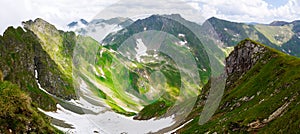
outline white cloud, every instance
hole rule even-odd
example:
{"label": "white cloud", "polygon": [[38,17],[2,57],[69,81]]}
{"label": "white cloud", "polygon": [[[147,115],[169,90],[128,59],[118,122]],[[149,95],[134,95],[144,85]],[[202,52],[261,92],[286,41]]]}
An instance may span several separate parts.
{"label": "white cloud", "polygon": [[122,0],[106,8],[97,15],[98,18],[109,18],[121,16],[124,17],[132,17],[141,15],[146,14],[172,14],[179,13],[186,18],[195,21],[204,21],[204,18],[202,18],[201,14],[197,14],[198,11],[189,4],[183,1],[179,0],[157,0],[153,1],[145,0]]}
{"label": "white cloud", "polygon": [[188,2],[193,3],[197,3],[200,14],[201,14],[206,18],[212,17],[213,16],[229,20],[243,22],[249,22],[253,21],[257,22],[268,23],[275,20],[280,20],[291,21],[300,18],[300,13],[297,11],[300,11],[300,1],[298,0],[289,0],[287,4],[278,7],[274,7],[270,4],[262,0],[238,0],[240,1],[234,0],[228,0],[224,1],[218,0],[187,0]]}
{"label": "white cloud", "polygon": [[[199,16],[202,16],[207,19],[213,16],[229,20],[243,22],[249,22],[253,21],[258,22],[268,23],[274,20],[281,20],[290,21],[300,19],[300,0],[290,0],[285,5],[274,7],[270,4],[262,0],[183,0],[196,10],[192,10],[179,0],[158,0],[154,1],[144,0],[123,0],[119,2],[116,0],[82,0],[78,1],[70,0],[61,0],[57,1],[49,0],[17,0],[12,2],[11,0],[0,0],[0,34],[10,25],[17,26],[21,24],[21,21],[25,21],[30,19],[34,19],[38,17],[42,18],[57,26],[59,28],[61,28],[70,22],[82,18],[90,20],[96,15],[106,17],[120,15],[118,16],[126,15],[131,16],[141,14],[166,13],[174,13],[179,12],[185,14],[184,16],[190,19],[204,20]],[[112,6],[116,8],[107,7],[117,2],[119,3]],[[102,9],[106,9],[104,11],[100,12]]]}
{"label": "white cloud", "polygon": [[55,25],[59,28],[61,28],[70,22],[83,18],[89,20],[91,19],[101,10],[117,1],[118,0],[109,0],[111,1],[103,0],[82,0],[78,1],[70,0],[60,0],[56,1],[50,0],[18,0],[14,1],[8,0],[0,0],[0,33],[3,33],[5,29],[9,26],[20,26],[22,21],[26,21],[31,19],[42,18]]}

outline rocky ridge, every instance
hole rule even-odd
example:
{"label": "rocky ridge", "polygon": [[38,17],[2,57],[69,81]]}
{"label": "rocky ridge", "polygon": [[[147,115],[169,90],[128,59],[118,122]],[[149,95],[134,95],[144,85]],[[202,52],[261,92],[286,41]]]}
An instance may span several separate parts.
{"label": "rocky ridge", "polygon": [[243,41],[238,45],[237,45],[231,53],[226,59],[226,65],[225,70],[226,68],[226,73],[228,76],[227,81],[227,85],[231,85],[230,84],[238,79],[255,65],[257,62],[258,61],[263,58],[268,50],[265,46],[259,45],[249,39],[247,39]]}
{"label": "rocky ridge", "polygon": [[[55,96],[66,100],[75,99],[75,92],[73,87],[72,82],[62,71],[58,69],[59,67],[44,49],[41,44],[40,39],[33,32],[28,29],[25,30],[20,27],[16,29],[9,27],[1,37],[0,35],[0,56],[1,54],[0,65],[1,65],[0,69],[3,75],[3,80],[12,82],[13,84],[17,84],[21,89],[25,90],[29,94],[31,98],[35,98],[33,102],[37,103],[40,108],[47,110],[56,110],[56,102],[47,92]],[[38,84],[40,84],[42,88],[46,90],[46,93],[40,89]]]}
{"label": "rocky ridge", "polygon": [[236,46],[234,50],[226,60],[226,71],[228,74],[227,82],[222,99],[217,110],[207,123],[200,125],[198,123],[199,119],[199,115],[202,111],[210,91],[210,81],[203,89],[193,110],[185,121],[189,121],[185,126],[179,129],[176,133],[259,133],[299,133],[300,127],[297,121],[300,118],[299,113],[300,92],[298,87],[300,86],[299,75],[300,59],[287,55],[276,50],[265,46],[254,41],[247,39],[242,41]]}

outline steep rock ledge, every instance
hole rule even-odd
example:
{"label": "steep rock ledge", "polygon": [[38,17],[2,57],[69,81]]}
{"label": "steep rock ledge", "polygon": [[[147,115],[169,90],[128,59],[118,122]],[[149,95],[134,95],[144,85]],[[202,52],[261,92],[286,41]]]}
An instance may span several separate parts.
{"label": "steep rock ledge", "polygon": [[244,74],[249,70],[261,59],[267,54],[265,53],[269,50],[264,46],[257,44],[259,43],[254,42],[249,39],[246,39],[240,43],[235,47],[233,52],[226,58],[226,65],[225,69],[228,76],[226,86],[230,85],[237,80]]}

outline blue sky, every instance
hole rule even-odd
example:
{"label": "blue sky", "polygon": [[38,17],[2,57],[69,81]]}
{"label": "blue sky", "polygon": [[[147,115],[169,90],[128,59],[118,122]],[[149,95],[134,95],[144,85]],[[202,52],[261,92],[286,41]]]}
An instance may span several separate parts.
{"label": "blue sky", "polygon": [[[61,29],[71,22],[83,18],[89,21],[95,17],[101,10],[112,11],[116,11],[120,16],[124,16],[124,13],[132,12],[135,13],[152,13],[152,11],[159,13],[165,13],[165,11],[173,11],[184,12],[188,14],[196,14],[201,16],[205,19],[209,18],[213,16],[223,19],[240,22],[250,22],[269,23],[275,20],[291,21],[296,20],[300,20],[300,0],[182,0],[189,6],[193,7],[194,11],[182,9],[183,4],[175,3],[181,0],[156,0],[156,4],[148,0],[122,0],[117,9],[113,10],[110,6],[113,4],[120,3],[118,0],[43,0],[16,0],[12,3],[11,0],[0,0],[0,35],[9,26],[17,26],[21,24],[21,22],[39,17],[53,24],[57,27]],[[146,10],[148,12],[142,12]]]}
{"label": "blue sky", "polygon": [[263,0],[268,3],[274,7],[279,7],[287,3],[289,1],[287,0]]}

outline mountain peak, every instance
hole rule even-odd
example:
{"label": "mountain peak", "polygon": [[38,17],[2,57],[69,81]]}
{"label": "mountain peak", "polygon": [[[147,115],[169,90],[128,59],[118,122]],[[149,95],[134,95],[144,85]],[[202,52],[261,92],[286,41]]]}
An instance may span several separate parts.
{"label": "mountain peak", "polygon": [[86,25],[89,23],[85,20],[83,19],[82,19],[80,19],[80,22]]}
{"label": "mountain peak", "polygon": [[216,17],[212,17],[210,18],[207,20],[206,19],[206,23],[207,21],[211,23],[211,24],[220,23],[227,23],[238,24],[242,24],[238,22],[234,22],[222,19]]}
{"label": "mountain peak", "polygon": [[185,19],[179,14],[165,14],[161,15],[157,14],[154,14],[144,19],[153,18],[167,18],[176,20],[181,19]]}
{"label": "mountain peak", "polygon": [[226,21],[222,19],[219,19],[219,18],[212,16],[214,17],[212,17],[206,20],[210,22],[213,21]]}
{"label": "mountain peak", "polygon": [[211,17],[207,20],[218,20],[218,18],[214,16],[212,17]]}
{"label": "mountain peak", "polygon": [[25,22],[22,22],[22,24],[42,24],[53,25],[48,22],[40,18],[36,18],[34,21],[30,20]]}
{"label": "mountain peak", "polygon": [[72,28],[80,25],[85,26],[89,24],[85,19],[81,19],[77,21],[74,21],[68,24],[67,26],[70,28]]}
{"label": "mountain peak", "polygon": [[114,17],[116,18],[112,18],[107,20],[103,20],[103,22],[104,22],[111,25],[114,24],[120,24],[130,22],[130,24],[134,21],[129,18],[121,17]]}
{"label": "mountain peak", "polygon": [[232,53],[226,58],[226,72],[228,76],[228,80],[227,85],[229,84],[230,85],[231,84],[239,78],[249,70],[260,60],[265,56],[268,51],[270,52],[270,49],[269,49],[265,46],[249,39],[244,39],[246,40],[241,41],[234,49]]}
{"label": "mountain peak", "polygon": [[161,15],[163,16],[175,19],[175,18],[179,19],[184,18],[179,14],[172,14],[168,15]]}
{"label": "mountain peak", "polygon": [[274,21],[268,25],[273,26],[282,26],[290,24],[288,23],[290,22],[280,21]]}
{"label": "mountain peak", "polygon": [[34,21],[30,20],[25,22],[22,22],[22,26],[23,25],[25,29],[28,29],[32,31],[33,30],[43,31],[52,29],[53,30],[57,30],[55,26],[44,20],[40,18],[35,19]]}

